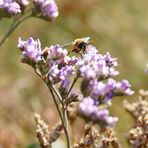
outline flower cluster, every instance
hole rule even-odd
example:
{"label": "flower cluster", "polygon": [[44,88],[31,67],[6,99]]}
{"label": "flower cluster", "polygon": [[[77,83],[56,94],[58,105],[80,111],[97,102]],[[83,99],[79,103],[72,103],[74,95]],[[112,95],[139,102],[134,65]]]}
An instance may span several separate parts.
{"label": "flower cluster", "polygon": [[132,95],[133,93],[133,92],[130,88],[131,86],[127,80],[123,80],[120,82],[116,82],[114,79],[110,78],[109,78],[105,84],[105,82],[99,81],[95,79],[85,82],[85,79],[82,83],[81,90],[84,96],[88,96],[88,95],[95,99],[97,99],[100,103],[109,101],[110,100],[114,97],[112,96],[122,95],[126,94],[127,95]]}
{"label": "flower cluster", "polygon": [[[31,7],[30,11],[31,13],[27,15],[29,15],[34,17],[38,17],[48,21],[53,21],[59,14],[57,6],[54,0],[32,0],[33,4],[31,4],[31,1],[27,0],[0,0],[0,17],[8,17],[15,16],[19,14],[21,14],[23,17],[23,14],[29,13],[29,11],[25,11],[25,10],[27,6],[30,8]],[[29,5],[30,2],[30,7]]]}
{"label": "flower cluster", "polygon": [[[82,117],[88,121],[92,121],[104,127],[109,126],[113,127],[118,120],[118,117],[113,117],[109,115],[109,112],[107,108],[111,103],[113,97],[118,96],[127,95],[131,95],[134,93],[131,89],[130,90],[131,86],[127,80],[123,80],[120,82],[116,82],[112,77],[117,75],[119,72],[115,68],[117,65],[117,58],[112,58],[108,51],[105,55],[100,54],[96,48],[92,45],[88,45],[82,54],[77,54],[78,57],[70,56],[70,52],[63,48],[59,45],[52,45],[48,47],[41,49],[41,44],[39,40],[35,40],[32,38],[30,38],[26,41],[22,41],[20,38],[18,46],[22,52],[22,62],[26,63],[32,66],[35,70],[44,80],[48,86],[52,84],[56,84],[59,83],[59,94],[61,95],[60,99],[64,99],[66,106],[73,102],[78,101],[77,114]],[[80,87],[81,95],[78,95],[72,92],[71,91],[73,86],[79,78],[81,80]],[[70,79],[72,75],[76,75],[74,81],[71,85],[71,79]],[[40,3],[43,1],[37,1]]]}
{"label": "flower cluster", "polygon": [[108,110],[104,108],[103,110],[100,104],[100,107],[98,103],[99,102],[97,102],[93,99],[89,97],[86,98],[85,97],[81,103],[80,103],[79,107],[79,111],[83,116],[85,118],[89,120],[90,120],[91,117],[91,120],[97,123],[101,123],[99,124],[103,126],[105,125],[114,126],[115,124],[118,120],[118,118],[116,117],[109,116],[109,112]]}
{"label": "flower cluster", "polygon": [[42,52],[41,48],[41,44],[39,40],[33,40],[33,38],[30,38],[26,41],[22,41],[20,37],[19,39],[18,47],[22,52],[22,57],[21,61],[25,63],[33,62],[37,62],[41,60],[41,56]]}
{"label": "flower cluster", "polygon": [[100,121],[107,123],[107,125],[112,126],[114,125],[117,120],[117,118],[115,117],[110,117],[109,115],[109,111],[106,109],[102,109],[101,105],[102,106],[105,104],[110,104],[113,97],[113,96],[122,95],[132,95],[134,91],[130,90],[130,85],[127,80],[122,80],[121,82],[117,82],[111,78],[109,79],[105,85],[103,82],[98,82],[97,80],[93,80],[89,81],[89,84],[85,83],[82,90],[83,95],[85,96],[80,104],[79,109],[80,107],[80,112],[84,117],[89,118],[91,117],[91,120],[95,121]]}
{"label": "flower cluster", "polygon": [[75,63],[77,62],[77,58],[73,57],[72,58],[68,55],[68,51],[66,49],[62,49],[59,45],[55,45],[54,47],[53,45],[48,48],[45,48],[44,53],[48,57],[46,58],[48,65],[48,69],[49,69],[48,73],[48,77],[51,82],[57,82],[62,81],[60,82],[64,85],[61,87],[68,87],[69,85],[70,80],[69,79],[72,74],[74,74],[75,70]]}
{"label": "flower cluster", "polygon": [[79,106],[79,114],[85,118],[86,119],[94,121],[94,122],[103,123],[103,125],[112,126],[118,121],[118,118],[109,116],[109,112],[106,108],[106,106],[110,105],[113,97],[116,96],[128,95],[132,95],[134,93],[130,88],[131,86],[127,80],[122,80],[121,82],[117,82],[111,77],[113,77],[120,73],[114,69],[117,65],[117,59],[110,56],[109,52],[108,52],[104,55],[100,54],[95,47],[94,47],[90,45],[86,48],[85,52],[80,58],[77,63],[78,69],[78,74],[82,79],[81,87],[81,91],[83,95],[83,98]]}
{"label": "flower cluster", "polygon": [[45,47],[44,49],[41,49],[41,44],[39,40],[35,40],[32,38],[30,38],[26,41],[22,41],[20,37],[19,39],[18,47],[22,52],[22,62],[26,63],[30,65],[34,66],[34,63],[36,66],[40,66],[41,74],[43,74],[50,83],[57,83],[61,81],[62,87],[66,88],[67,87],[69,86],[69,82],[70,82],[69,78],[75,71],[75,63],[77,62],[77,58],[68,56],[68,52],[66,49],[62,49],[59,45],[53,45],[49,47]]}
{"label": "flower cluster", "polygon": [[25,8],[29,3],[29,1],[27,0],[0,0],[0,12],[2,16],[6,16],[10,17],[12,15],[16,15],[22,12],[22,10],[23,12]]}
{"label": "flower cluster", "polygon": [[53,21],[51,20],[53,20],[59,15],[57,6],[54,0],[33,0],[34,3],[36,7],[38,12],[41,13],[41,17],[47,20]]}
{"label": "flower cluster", "polygon": [[102,79],[117,75],[119,73],[113,68],[117,66],[117,59],[115,58],[111,58],[111,57],[108,51],[103,57],[103,55],[98,53],[97,49],[93,46],[89,45],[86,49],[86,53],[82,55],[82,58],[80,58],[77,64],[77,65],[79,69],[80,75],[86,79],[95,79],[102,80]]}

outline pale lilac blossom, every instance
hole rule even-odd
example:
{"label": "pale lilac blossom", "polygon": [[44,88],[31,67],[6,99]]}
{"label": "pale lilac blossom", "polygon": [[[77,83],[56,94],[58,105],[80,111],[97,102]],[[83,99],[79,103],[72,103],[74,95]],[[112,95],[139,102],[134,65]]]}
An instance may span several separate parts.
{"label": "pale lilac blossom", "polygon": [[50,82],[56,83],[60,81],[60,78],[58,76],[60,72],[59,68],[58,70],[58,65],[54,65],[51,67],[50,68],[48,72],[48,78]]}
{"label": "pale lilac blossom", "polygon": [[3,9],[3,12],[0,12],[1,13],[5,13],[7,15],[15,15],[21,13],[21,8],[19,4],[15,1],[11,0],[0,0],[0,10],[2,11]]}
{"label": "pale lilac blossom", "polygon": [[105,103],[110,103],[111,99],[115,96],[122,95],[131,95],[135,92],[130,89],[131,87],[130,83],[126,80],[122,80],[121,82],[116,82],[114,79],[110,78],[105,82],[99,81],[97,79],[93,79],[87,82],[87,84],[84,80],[82,84],[81,84],[83,89],[81,89],[82,92],[84,96],[91,96],[91,97],[96,99],[99,100],[100,103],[104,102]]}
{"label": "pale lilac blossom", "polygon": [[117,63],[115,58],[111,58],[110,54],[108,53],[104,56],[98,53],[96,48],[92,46],[88,46],[86,49],[86,51],[79,59],[77,63],[78,69],[80,73],[80,74],[83,78],[88,80],[91,79],[102,79],[114,76],[118,74],[118,71],[115,70],[114,67],[117,66]]}
{"label": "pale lilac blossom", "polygon": [[95,100],[91,99],[93,98],[87,97],[86,98],[82,98],[84,99],[80,102],[78,113],[79,111],[79,114],[85,118],[87,119],[85,120],[90,120],[94,122],[99,124],[100,122],[100,124],[103,123],[105,127],[106,126],[111,126],[111,127],[115,125],[115,124],[118,120],[118,118],[116,117],[109,116],[109,111],[107,109],[103,109],[99,106],[97,106]]}
{"label": "pale lilac blossom", "polygon": [[18,3],[14,2],[13,2],[9,4],[7,8],[8,13],[16,15],[16,14],[21,13],[20,5]]}
{"label": "pale lilac blossom", "polygon": [[0,0],[0,13],[3,13],[2,17],[3,16],[7,16],[16,15],[22,13],[24,9],[29,3],[29,1],[27,0]]}
{"label": "pale lilac blossom", "polygon": [[39,40],[40,39],[34,40],[34,39],[30,37],[30,38],[27,39],[27,41],[22,41],[20,37],[19,40],[18,47],[22,52],[22,56],[23,54],[22,61],[23,62],[25,62],[25,64],[28,60],[33,62],[37,62],[41,60],[42,51],[41,48],[41,44]]}
{"label": "pale lilac blossom", "polygon": [[[58,45],[54,45],[50,46],[48,49],[44,49],[47,50],[47,62],[49,70],[48,74],[49,76],[50,81],[53,81],[54,79],[54,83],[56,83],[70,77],[73,73],[74,75],[75,67],[75,63],[77,62],[77,58],[73,57],[72,58],[68,56],[68,52],[67,50],[62,48]],[[56,72],[53,71],[55,70]]]}
{"label": "pale lilac blossom", "polygon": [[131,95],[135,92],[130,89],[131,88],[131,84],[126,80],[122,80],[122,81],[117,83],[116,86],[116,90],[117,92],[129,95]]}
{"label": "pale lilac blossom", "polygon": [[59,15],[58,8],[54,0],[33,0],[34,3],[39,12],[41,12],[41,17],[42,17],[47,20],[52,21]]}
{"label": "pale lilac blossom", "polygon": [[114,67],[118,65],[117,62],[117,58],[112,58],[109,52],[107,52],[105,56],[104,54],[104,60],[105,60],[107,65],[110,67],[114,66]]}
{"label": "pale lilac blossom", "polygon": [[74,67],[70,65],[67,65],[65,66],[60,69],[59,76],[60,79],[63,80],[66,78],[70,77],[73,73],[74,74],[75,69],[74,68]]}
{"label": "pale lilac blossom", "polygon": [[67,90],[68,90],[70,83],[70,79],[68,78],[66,78],[62,80],[60,86],[60,88]]}

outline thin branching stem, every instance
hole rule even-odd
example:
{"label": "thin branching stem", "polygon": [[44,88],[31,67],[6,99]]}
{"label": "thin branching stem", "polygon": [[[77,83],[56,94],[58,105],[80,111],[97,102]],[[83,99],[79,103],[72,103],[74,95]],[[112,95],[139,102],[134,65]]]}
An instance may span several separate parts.
{"label": "thin branching stem", "polygon": [[78,79],[78,76],[76,76],[73,81],[71,85],[67,94],[67,98],[68,97],[71,91]]}
{"label": "thin branching stem", "polygon": [[53,84],[52,86],[51,86],[53,90],[57,96],[57,97],[62,104],[62,98],[58,91],[57,90]]}
{"label": "thin branching stem", "polygon": [[[41,75],[38,71],[37,72],[35,67],[33,67],[37,75],[46,83],[49,90],[52,96],[54,102],[56,106],[56,108],[58,112],[60,118],[63,126],[66,138],[67,146],[67,148],[70,148],[70,139],[68,130],[67,125],[67,117],[66,119],[67,115],[65,111],[63,107],[63,103],[62,102],[63,102],[61,97],[59,93],[58,93],[56,89],[52,84],[48,85],[44,79],[43,79]],[[63,113],[63,117],[62,115],[57,102],[55,97],[54,92],[57,96],[58,97],[62,100],[61,101],[62,105],[62,109],[64,112]]]}
{"label": "thin branching stem", "polygon": [[67,114],[64,102],[64,98],[63,100],[61,96],[59,93],[54,86],[55,85],[51,85],[51,87],[53,90],[55,94],[56,94],[60,101],[62,106],[62,111],[63,117],[62,115],[63,119],[62,117],[63,121],[62,123],[64,124],[64,129],[66,137],[67,144],[67,148],[70,148],[70,137],[69,133],[68,126]]}
{"label": "thin branching stem", "polygon": [[27,11],[27,13],[26,13],[22,16],[18,17],[20,18],[15,18],[10,27],[8,31],[5,35],[0,42],[0,46],[4,43],[5,43],[8,38],[15,30],[21,23],[30,17],[31,17],[31,13],[30,12],[32,11]]}
{"label": "thin branching stem", "polygon": [[14,30],[13,29],[15,25],[16,21],[16,19],[14,19],[8,31],[5,36],[4,36],[0,42],[0,46],[7,40],[10,35]]}

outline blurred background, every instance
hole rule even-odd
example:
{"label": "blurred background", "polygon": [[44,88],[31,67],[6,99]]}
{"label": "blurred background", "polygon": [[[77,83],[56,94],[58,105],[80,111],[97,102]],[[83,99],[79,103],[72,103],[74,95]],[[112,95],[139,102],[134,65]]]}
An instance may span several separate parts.
{"label": "blurred background", "polygon": [[[33,148],[37,147],[38,142],[36,138],[36,127],[34,119],[34,112],[39,113],[48,122],[51,127],[58,121],[57,115],[51,98],[46,87],[33,71],[31,67],[20,62],[20,52],[17,48],[18,37],[20,37],[24,40],[31,36],[40,39],[43,47],[53,44],[63,44],[68,43],[77,38],[90,36],[93,45],[97,47],[102,54],[104,54],[108,51],[110,52],[112,57],[117,57],[118,59],[120,75],[116,77],[116,80],[127,79],[131,82],[132,88],[137,93],[140,88],[148,89],[148,76],[145,74],[144,69],[148,60],[148,1],[146,0],[101,0],[56,0],[60,14],[58,18],[52,23],[33,18],[29,19],[22,23],[10,37],[8,41],[0,47],[0,148],[24,148]],[[122,103],[124,99],[128,99],[131,102],[137,99],[137,94],[130,97],[115,98],[113,102],[113,107],[111,107],[112,115],[120,117],[116,127],[117,134],[121,143],[126,147],[128,147],[125,140],[126,133],[132,125],[132,120],[128,114],[124,111]],[[5,34],[12,20],[10,19],[3,19],[0,23],[0,39]]]}

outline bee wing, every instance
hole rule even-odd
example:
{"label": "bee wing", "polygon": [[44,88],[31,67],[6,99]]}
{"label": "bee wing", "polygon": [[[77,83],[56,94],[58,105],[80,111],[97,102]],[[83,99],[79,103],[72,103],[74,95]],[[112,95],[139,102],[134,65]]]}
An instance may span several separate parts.
{"label": "bee wing", "polygon": [[73,43],[71,42],[69,43],[68,43],[61,45],[62,48],[65,47],[69,46]]}
{"label": "bee wing", "polygon": [[89,42],[87,41],[91,38],[89,37],[85,37],[81,39],[85,42]]}

